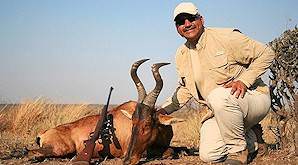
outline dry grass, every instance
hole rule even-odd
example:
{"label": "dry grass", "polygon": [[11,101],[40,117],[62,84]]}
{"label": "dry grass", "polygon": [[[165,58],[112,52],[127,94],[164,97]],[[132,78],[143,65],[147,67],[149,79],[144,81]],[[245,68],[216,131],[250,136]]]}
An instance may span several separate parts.
{"label": "dry grass", "polygon": [[[57,105],[46,99],[40,98],[41,99],[25,101],[21,104],[15,105],[7,105],[0,107],[0,159],[10,154],[15,150],[25,147],[29,148],[34,147],[34,140],[37,134],[43,130],[49,129],[61,124],[71,122],[88,115],[96,114],[101,107],[92,106],[87,104],[73,105]],[[197,110],[184,108],[172,114],[173,116],[186,119],[185,122],[178,123],[173,125],[174,136],[171,145],[174,146],[191,148],[195,150],[199,148],[199,142],[201,122],[200,122],[204,114]],[[274,128],[277,123],[274,119],[273,114],[270,114],[263,120],[262,125],[265,130],[264,138],[267,143],[272,144],[276,143],[276,139],[271,129]]]}
{"label": "dry grass", "polygon": [[50,101],[43,98],[38,99],[25,101],[20,104],[16,105],[11,105],[2,107],[0,113],[0,126],[1,124],[0,135],[1,140],[0,143],[0,153],[6,150],[11,150],[24,147],[34,143],[34,140],[37,134],[42,131],[56,126],[62,124],[71,122],[88,115],[94,114],[99,112],[93,107],[92,109],[89,104],[68,105],[64,105],[54,104]]}
{"label": "dry grass", "polygon": [[180,123],[173,125],[174,136],[172,141],[172,145],[175,146],[185,146],[189,148],[199,149],[199,142],[201,124],[201,120],[205,114],[200,111],[193,109],[184,108],[176,113],[172,114],[175,116],[186,119],[185,122]]}
{"label": "dry grass", "polygon": [[269,144],[273,145],[278,143],[280,140],[278,136],[279,134],[280,136],[279,127],[279,123],[277,114],[271,111],[270,111],[268,115],[261,121],[261,125],[263,129],[263,137],[266,143]]}
{"label": "dry grass", "polygon": [[[193,109],[189,109],[185,108],[176,114],[174,113],[173,115],[182,118],[186,119],[185,122],[179,123],[173,125],[174,135],[172,142],[173,147],[174,146],[185,146],[189,148],[191,148],[198,149],[199,147],[200,140],[199,139],[200,136],[201,120],[205,114],[204,112]],[[279,124],[278,118],[274,112],[270,112],[261,122],[261,125],[263,129],[263,137],[266,143],[272,146],[277,145],[280,141],[279,137],[278,136],[280,135],[279,128]]]}

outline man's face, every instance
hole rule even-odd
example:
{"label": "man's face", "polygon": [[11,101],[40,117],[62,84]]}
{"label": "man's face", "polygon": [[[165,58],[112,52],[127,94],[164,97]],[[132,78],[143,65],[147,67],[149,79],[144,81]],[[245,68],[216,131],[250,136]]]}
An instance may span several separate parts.
{"label": "man's face", "polygon": [[183,14],[179,14],[175,19],[176,27],[179,34],[186,39],[191,42],[197,42],[203,31],[203,26],[204,22],[202,16],[197,15],[193,15],[185,13],[181,13]]}

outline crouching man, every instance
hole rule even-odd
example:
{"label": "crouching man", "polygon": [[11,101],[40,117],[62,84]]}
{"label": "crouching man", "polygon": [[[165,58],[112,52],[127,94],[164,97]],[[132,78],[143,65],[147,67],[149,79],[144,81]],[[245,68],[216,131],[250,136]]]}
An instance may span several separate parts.
{"label": "crouching man", "polygon": [[248,152],[254,152],[256,148],[253,141],[255,135],[251,128],[258,123],[265,117],[269,110],[271,102],[269,93],[269,89],[263,82],[260,77],[271,64],[275,56],[274,52],[267,46],[246,36],[236,29],[222,28],[212,28],[204,27],[204,19],[194,4],[182,2],[174,9],[174,20],[177,31],[180,35],[186,39],[186,42],[177,49],[176,56],[176,65],[179,78],[179,84],[173,95],[162,107],[159,111],[159,113],[169,114],[179,109],[190,100],[204,100],[208,105],[214,116],[203,123],[200,132],[200,158],[206,162],[224,162],[224,164],[247,164]]}

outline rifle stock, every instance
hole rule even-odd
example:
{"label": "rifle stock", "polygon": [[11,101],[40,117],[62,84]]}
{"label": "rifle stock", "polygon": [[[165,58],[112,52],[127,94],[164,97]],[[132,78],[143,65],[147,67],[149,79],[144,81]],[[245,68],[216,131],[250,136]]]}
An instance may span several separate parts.
{"label": "rifle stock", "polygon": [[72,161],[72,164],[90,164],[91,159],[93,154],[96,143],[95,144],[96,140],[98,140],[101,133],[102,128],[107,118],[106,119],[109,104],[111,93],[113,89],[113,87],[110,87],[110,90],[108,98],[107,103],[103,108],[101,115],[101,117],[98,121],[94,132],[91,138],[86,141],[85,142],[85,148],[79,153],[76,156]]}

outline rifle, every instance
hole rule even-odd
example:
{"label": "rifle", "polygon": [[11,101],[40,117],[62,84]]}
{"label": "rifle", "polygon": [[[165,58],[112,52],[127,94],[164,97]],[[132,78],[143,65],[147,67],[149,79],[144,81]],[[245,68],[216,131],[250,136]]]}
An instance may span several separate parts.
{"label": "rifle", "polygon": [[107,112],[111,94],[113,87],[110,87],[110,90],[108,98],[107,103],[103,108],[101,115],[101,117],[98,121],[94,132],[92,136],[89,140],[85,141],[85,148],[79,153],[77,155],[71,162],[73,163],[71,164],[87,164],[89,165],[91,160],[96,143],[95,143],[99,138],[100,134],[101,136],[102,129],[104,124],[107,119]]}

